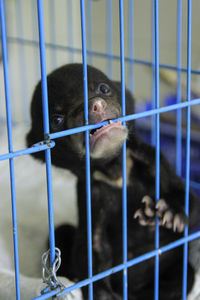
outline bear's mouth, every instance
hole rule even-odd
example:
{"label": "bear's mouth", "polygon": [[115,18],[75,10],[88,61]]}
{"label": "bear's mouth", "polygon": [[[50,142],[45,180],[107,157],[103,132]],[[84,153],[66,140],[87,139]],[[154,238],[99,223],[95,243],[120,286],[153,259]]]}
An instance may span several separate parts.
{"label": "bear's mouth", "polygon": [[102,120],[104,121],[108,121],[109,123],[109,124],[101,126],[101,127],[93,129],[90,131],[90,136],[95,134],[96,132],[101,130],[102,129],[106,129],[104,128],[114,123],[112,120],[108,119],[106,120]]}
{"label": "bear's mouth", "polygon": [[123,126],[121,121],[115,122],[111,121],[113,120],[108,120],[109,122],[110,123],[99,128],[91,130],[90,132],[90,136],[89,140],[90,144],[90,148],[91,156],[95,158],[99,158],[105,155],[108,155],[108,152],[117,150],[118,149],[122,146],[123,142],[127,137],[127,131],[126,127]]}

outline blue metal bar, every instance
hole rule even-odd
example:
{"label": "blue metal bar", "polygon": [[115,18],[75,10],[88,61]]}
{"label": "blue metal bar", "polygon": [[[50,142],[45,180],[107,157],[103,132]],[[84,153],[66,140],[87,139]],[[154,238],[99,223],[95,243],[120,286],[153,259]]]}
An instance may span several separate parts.
{"label": "blue metal bar", "polygon": [[48,98],[47,85],[46,64],[45,45],[44,27],[43,20],[43,1],[41,0],[37,0],[38,16],[39,37],[40,54],[41,72],[41,74],[42,92],[43,110],[44,130],[45,139],[48,139],[49,129],[49,122],[48,103]]}
{"label": "blue metal bar", "polygon": [[[92,278],[93,273],[92,264],[92,227],[91,206],[91,188],[90,167],[90,159],[89,138],[89,133],[88,129],[85,133],[85,140],[86,162],[86,182],[87,204],[87,223],[88,245],[88,274],[89,278]],[[82,43],[82,48],[83,70],[83,74],[84,96],[84,107],[85,123],[87,126],[89,122],[88,115],[88,92],[87,71],[87,60],[86,41],[86,37],[85,16],[85,11],[84,0],[80,0],[81,8],[81,21]],[[92,300],[93,298],[93,285],[91,282],[89,285],[89,299]]]}
{"label": "blue metal bar", "polygon": [[[10,98],[11,104],[10,104],[12,108],[11,113],[12,125],[16,124],[17,120],[16,119],[16,113],[15,115],[16,107],[16,103],[17,102],[13,101],[15,92],[14,92],[12,88],[10,90]],[[9,6],[8,1],[4,1],[4,8],[5,16],[5,20],[8,20],[10,16],[9,15]],[[0,121],[4,123],[6,123],[6,117],[4,115],[4,109],[0,107],[0,113],[2,116]],[[10,73],[9,74],[9,78],[10,86],[13,86],[12,82],[15,80],[13,74],[13,72],[12,72]],[[8,28],[6,28],[6,41],[8,45],[8,37],[10,33],[9,30],[10,27],[8,25]],[[8,73],[9,71],[9,64],[8,66]]]}
{"label": "blue metal bar", "polygon": [[[119,8],[120,30],[120,55],[121,77],[121,95],[122,101],[122,116],[124,117],[126,114],[125,92],[125,73],[124,52],[124,13],[123,0],[119,0]],[[122,156],[123,160],[123,168],[122,172],[123,176],[123,182],[122,195],[123,201],[122,205],[123,209],[122,214],[123,212],[123,261],[125,265],[127,261],[127,193],[126,172],[126,141],[124,141],[123,146],[123,152]],[[126,265],[123,270],[123,299],[126,300],[128,299],[128,289],[127,270]],[[121,123],[125,126],[125,120]]]}
{"label": "blue metal bar", "polygon": [[123,0],[119,0],[119,4],[120,24],[120,58],[121,76],[121,88],[122,106],[122,116],[124,117],[126,114],[125,94],[125,69],[124,56],[125,58],[124,51],[124,15],[123,17],[124,11],[123,4]]}
{"label": "blue metal bar", "polygon": [[9,153],[3,154],[0,155],[0,161],[4,160],[9,159],[23,155],[25,155],[29,154],[34,153],[45,150],[49,148],[53,148],[55,146],[55,142],[53,141],[52,141],[47,144],[42,142],[34,145],[30,148],[28,148],[13,152]]}
{"label": "blue metal bar", "polygon": [[[20,74],[20,78],[27,78],[26,58],[26,54],[25,47],[22,46],[24,45],[20,45],[20,46],[18,49],[18,54],[20,65],[20,66],[18,69]],[[22,79],[20,82],[21,87],[20,89],[22,94],[21,96],[22,100],[22,104],[21,106],[23,114],[24,120],[26,122],[30,121],[29,120],[29,112],[27,108],[27,95],[28,97],[27,85],[25,85]],[[23,38],[24,34],[24,29],[22,13],[22,5],[21,0],[19,0],[15,2],[15,7],[16,13],[18,17],[16,18],[17,24],[17,34],[21,35]],[[15,78],[12,79],[15,80]]]}
{"label": "blue metal bar", "polygon": [[[122,121],[129,121],[151,116],[155,114],[158,114],[167,112],[172,111],[177,109],[200,104],[200,99],[194,99],[196,100],[192,100],[189,102],[183,102],[178,104],[174,104],[169,106],[161,107],[157,109],[150,110],[135,114],[127,115],[125,117],[121,117],[116,119],[113,119],[113,122]],[[83,132],[89,130],[95,129],[108,124],[108,121],[106,121],[96,124],[83,126],[58,132],[56,133],[51,133],[49,136],[50,139],[53,139],[73,134],[80,132]]]}
{"label": "blue metal bar", "polygon": [[[159,4],[158,0],[154,0],[154,17],[155,19],[154,23],[155,27],[154,26],[155,44],[155,59],[154,57],[155,65],[155,108],[158,109],[159,107]],[[155,123],[156,145],[156,170],[155,187],[156,191],[155,195],[156,201],[158,201],[160,197],[160,118],[159,114],[155,114]],[[157,300],[159,299],[159,255],[155,255],[155,282],[154,299]],[[157,217],[156,219],[155,241],[155,249],[159,249],[159,222]]]}
{"label": "blue metal bar", "polygon": [[[186,173],[185,194],[185,212],[188,217],[189,215],[189,199],[190,177],[190,135],[191,115],[191,111],[190,107],[187,107],[187,129],[186,150]],[[189,102],[191,99],[191,35],[192,9],[191,0],[188,0],[188,4],[187,37],[187,70],[188,68],[187,75],[187,101]],[[183,300],[186,300],[187,296],[187,276],[188,254],[188,244],[189,243],[185,242],[184,247],[184,252],[183,273],[183,294],[182,296]],[[188,236],[188,226],[186,226],[184,232],[184,236]]]}
{"label": "blue metal bar", "polygon": [[[20,37],[12,37],[8,36],[7,39],[9,43],[24,43],[22,44],[38,47],[38,41],[31,40],[19,38]],[[46,48],[56,48],[60,50],[61,51],[67,51],[75,53],[81,53],[82,51],[81,49],[77,48],[60,45],[56,45],[51,43],[45,43]],[[109,55],[106,53],[104,53],[96,51],[92,51],[92,52],[88,50],[87,52],[87,56],[96,56],[102,58],[106,58],[110,57],[114,60],[120,60],[120,56],[112,54],[113,55]],[[129,62],[137,64],[145,65],[151,67],[152,67],[152,61],[148,61],[140,59],[125,57],[125,62]],[[177,66],[170,65],[164,64],[159,64],[159,68],[163,68],[172,70],[176,71],[178,70]],[[198,75],[200,74],[200,70],[192,69],[191,68],[191,73],[194,74]],[[187,72],[187,68],[180,68],[181,72]]]}
{"label": "blue metal bar", "polygon": [[32,21],[33,35],[33,39],[36,40],[37,40],[37,46],[34,52],[34,62],[35,60],[34,66],[35,78],[40,78],[40,68],[38,63],[39,61],[39,50],[38,52],[39,44],[39,40],[38,35],[39,37],[38,31],[38,27],[36,22],[37,12],[37,2],[35,1],[33,1],[31,2],[32,6]]}
{"label": "blue metal bar", "polygon": [[[182,0],[176,0],[178,1],[177,6],[177,69],[178,67],[177,74],[177,103],[181,103],[181,70],[180,72],[181,66],[181,62],[182,54],[181,56],[182,50],[182,14]],[[176,131],[176,173],[180,176],[181,176],[182,166],[182,113],[181,109],[178,109],[176,113],[177,122]]]}
{"label": "blue metal bar", "polygon": [[[92,2],[91,0],[87,0],[86,3],[87,20],[86,26],[87,30],[87,43],[89,51],[92,51],[92,27],[93,29],[92,20]],[[94,56],[89,56],[88,58],[88,62],[91,66],[92,65],[93,57]]]}
{"label": "blue metal bar", "polygon": [[113,78],[113,68],[112,63],[113,61],[111,57],[112,55],[112,0],[107,0],[107,8],[106,10],[107,14],[106,19],[107,17],[107,24],[106,28],[107,36],[107,74],[109,78]]}
{"label": "blue metal bar", "polygon": [[[152,0],[152,108],[155,108],[155,9],[154,0]],[[152,128],[151,133],[151,143],[154,147],[156,144],[155,130],[156,124],[155,115],[153,115],[151,119]]]}
{"label": "blue metal bar", "polygon": [[[44,30],[43,17],[43,4],[42,0],[37,0],[38,16],[39,35],[40,53],[41,72],[42,94],[43,116],[44,131],[44,135],[45,139],[49,140],[49,124],[48,103],[47,82],[46,71],[46,67],[45,44]],[[52,184],[51,167],[51,154],[50,149],[45,150],[46,167],[47,183],[48,205],[49,227],[50,254],[50,260],[51,266],[55,259],[55,242],[54,225],[53,202]]]}
{"label": "blue metal bar", "polygon": [[12,129],[11,107],[10,90],[9,81],[8,62],[7,40],[6,37],[6,24],[5,17],[4,0],[0,0],[0,12],[1,32],[1,39],[2,51],[3,61],[4,81],[5,94],[6,104],[6,110],[7,126],[8,140],[8,144],[9,152],[12,152],[13,150],[12,130]]}
{"label": "blue metal bar", "polygon": [[[158,15],[159,11],[158,4],[158,0],[154,0],[155,10],[155,108],[158,109],[159,107],[159,17]],[[155,114],[156,118],[156,200],[158,200],[160,196],[160,183],[159,179],[160,171],[160,125],[159,114]]]}
{"label": "blue metal bar", "polygon": [[44,294],[41,294],[41,295],[37,297],[32,299],[33,300],[39,299],[38,300],[50,299],[50,297],[54,297],[52,298],[55,299],[57,298],[53,296],[56,296],[59,292],[60,294],[61,288],[57,288],[53,290]]}
{"label": "blue metal bar", "polygon": [[[132,59],[133,61],[134,55],[134,0],[129,0],[129,7],[128,26],[129,30],[128,47],[128,57]],[[130,62],[128,65],[128,78],[129,78],[128,82],[128,86],[131,92],[134,93],[134,62]]]}
{"label": "blue metal bar", "polygon": [[[151,251],[131,260],[130,260],[126,263],[126,267],[129,268],[137,264],[161,254],[180,246],[184,244],[186,240],[188,242],[189,242],[200,237],[200,231],[198,231],[186,237],[184,237],[156,250]],[[112,268],[93,276],[92,278],[89,278],[72,285],[72,286],[68,287],[60,292],[59,295],[60,296],[70,292],[71,291],[80,288],[98,280],[100,280],[115,273],[122,271],[124,268],[125,264],[121,264]],[[47,299],[48,294],[37,297],[33,299],[38,300]],[[57,289],[54,294],[55,296],[57,293]]]}
{"label": "blue metal bar", "polygon": [[[0,15],[1,35],[2,51],[3,59],[4,81],[5,93],[6,105],[7,127],[8,137],[8,141],[9,153],[13,152],[12,129],[11,109],[10,92],[9,84],[8,63],[7,49],[6,30],[5,14],[4,5],[4,1],[0,0]],[[15,274],[16,296],[16,300],[20,300],[20,285],[19,266],[18,243],[17,217],[16,208],[16,198],[15,187],[15,183],[14,162],[12,157],[9,161],[10,175],[11,192],[12,210],[12,219],[13,231],[14,253]]]}

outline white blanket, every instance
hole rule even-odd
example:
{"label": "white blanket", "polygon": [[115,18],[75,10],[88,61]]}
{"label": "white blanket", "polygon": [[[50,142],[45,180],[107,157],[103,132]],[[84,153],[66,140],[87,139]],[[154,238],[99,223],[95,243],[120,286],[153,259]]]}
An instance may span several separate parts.
{"label": "white blanket", "polygon": [[[46,192],[46,176],[45,165],[34,159],[29,155],[19,157],[14,160],[15,174],[16,196],[18,224],[20,275],[20,280],[21,300],[27,300],[40,295],[41,290],[46,286],[42,283],[41,269],[41,256],[47,249],[48,227],[47,199]],[[9,181],[9,162],[7,161],[0,161],[0,256],[0,300],[15,300],[15,284],[14,273],[13,250],[10,185]],[[76,203],[75,188],[76,178],[67,171],[52,167],[54,203],[55,225],[67,222],[75,225],[77,220],[76,209]],[[25,144],[24,139],[28,129],[29,128],[19,127],[13,129],[14,150],[25,149]],[[6,134],[0,134],[0,154],[7,153],[7,138]],[[67,286],[73,284],[65,278],[59,278],[61,282]],[[81,295],[80,290],[72,293],[77,300],[81,299]],[[70,300],[70,293],[69,295],[61,298]]]}

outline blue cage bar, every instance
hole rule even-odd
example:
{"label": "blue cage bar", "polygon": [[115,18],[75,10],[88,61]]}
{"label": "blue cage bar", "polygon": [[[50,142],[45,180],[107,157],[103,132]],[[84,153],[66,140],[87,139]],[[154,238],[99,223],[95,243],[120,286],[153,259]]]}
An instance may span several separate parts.
{"label": "blue cage bar", "polygon": [[[154,38],[154,60],[155,64],[154,75],[154,79],[153,83],[155,84],[154,93],[155,99],[155,103],[154,105],[155,109],[159,109],[159,2],[158,0],[154,0],[154,10],[153,8],[154,13],[153,18],[154,16],[153,26],[154,24],[154,32],[153,30]],[[155,160],[156,158],[156,164],[155,168],[156,168],[155,191],[155,198],[156,203],[159,200],[160,196],[160,118],[159,114],[155,114],[154,123],[155,121],[155,134],[152,136],[155,136],[156,155]],[[154,299],[157,300],[159,299],[159,252],[155,257],[155,268],[154,291]],[[159,249],[159,226],[158,217],[156,217],[155,243],[155,249]]]}
{"label": "blue cage bar", "polygon": [[[122,200],[123,198],[122,210],[123,218],[122,216],[123,225],[122,223],[123,228],[122,233],[123,231],[123,261],[124,265],[123,274],[123,299],[126,300],[128,299],[128,286],[127,265],[127,196],[126,169],[126,141],[124,141],[123,145],[122,160],[123,164],[122,171],[123,182],[122,191]],[[121,75],[121,94],[122,112],[122,116],[126,116],[125,95],[125,66],[124,55],[125,57],[124,50],[124,13],[123,0],[119,0],[119,7],[120,39],[120,63],[121,69],[120,67]],[[125,126],[125,120],[121,123]]]}
{"label": "blue cage bar", "polygon": [[[48,101],[47,83],[46,72],[46,66],[45,43],[44,31],[43,16],[43,1],[38,0],[37,5],[38,3],[38,21],[39,33],[40,51],[41,71],[42,93],[43,118],[44,132],[44,140],[48,142],[49,140],[49,124]],[[51,163],[51,154],[50,149],[46,149],[45,152],[47,183],[48,207],[49,221],[49,229],[50,251],[50,262],[52,266],[55,259],[55,247],[54,224],[53,203],[52,186]]]}
{"label": "blue cage bar", "polygon": [[[7,124],[8,142],[8,146],[9,154],[13,152],[12,126],[11,110],[10,91],[9,83],[8,64],[8,53],[7,48],[6,31],[5,18],[4,1],[2,0],[0,2],[0,15],[1,33],[2,53],[3,57],[4,77],[5,96],[6,104],[6,114]],[[17,300],[21,299],[20,298],[20,290],[19,267],[19,263],[18,244],[18,240],[17,219],[16,202],[15,183],[14,162],[13,157],[9,157],[10,177],[11,194],[12,208],[12,220],[13,232],[14,252],[15,274],[16,296]]]}
{"label": "blue cage bar", "polygon": [[[190,142],[191,130],[190,132],[191,124],[191,108],[187,106],[187,129],[186,150],[186,173],[185,194],[185,212],[188,217],[189,215],[189,198],[190,176]],[[191,0],[188,0],[188,7],[187,34],[187,101],[190,102],[191,98],[191,21],[192,11]],[[188,250],[188,242],[184,242],[184,252],[183,273],[183,300],[187,299],[187,272]],[[184,231],[184,235],[188,237],[188,226],[186,226]]]}
{"label": "blue cage bar", "polygon": [[[177,86],[176,91],[177,99],[177,103],[181,103],[181,68],[182,48],[181,46],[182,42],[182,0],[178,0],[177,7]],[[182,132],[181,128],[182,120],[182,113],[181,109],[178,109],[176,113],[177,118],[176,135],[176,171],[179,176],[181,176],[182,166],[181,158],[182,156]]]}
{"label": "blue cage bar", "polygon": [[[93,274],[92,265],[92,228],[91,205],[91,194],[90,171],[90,159],[89,136],[89,130],[87,130],[86,132],[85,130],[85,134],[86,168],[86,184],[87,206],[87,227],[88,249],[88,277],[91,278]],[[83,0],[81,0],[81,13],[82,45],[82,50],[83,70],[83,74],[84,96],[84,106],[85,124],[87,125],[89,124],[88,113],[88,95],[87,72],[87,68],[86,37],[86,33],[85,10],[85,5]],[[89,299],[92,300],[93,298],[93,286],[92,281],[89,285]]]}
{"label": "blue cage bar", "polygon": [[[12,202],[13,230],[16,285],[16,299],[20,300],[20,290],[17,228],[14,161],[15,157],[39,151],[45,151],[46,163],[49,226],[50,246],[50,261],[52,266],[55,259],[54,217],[53,208],[52,184],[51,171],[51,149],[55,144],[57,138],[85,131],[86,157],[87,222],[88,246],[88,278],[62,290],[57,288],[34,299],[46,299],[57,294],[62,295],[88,284],[89,290],[89,299],[93,300],[93,283],[114,273],[123,271],[123,299],[128,300],[128,293],[127,272],[129,268],[145,260],[155,257],[155,300],[159,300],[159,255],[176,247],[184,244],[183,300],[187,297],[187,274],[188,242],[200,237],[200,231],[190,234],[186,226],[184,237],[163,247],[159,247],[159,231],[158,220],[156,224],[155,250],[131,260],[127,260],[127,217],[126,172],[126,141],[123,145],[123,225],[123,263],[93,276],[92,263],[92,231],[90,165],[89,130],[97,128],[109,123],[107,121],[89,126],[88,114],[87,57],[91,63],[93,57],[103,57],[108,63],[108,73],[112,78],[112,64],[114,59],[120,61],[122,100],[122,117],[117,119],[125,123],[129,121],[152,116],[155,121],[152,141],[156,147],[156,177],[155,188],[157,201],[160,195],[160,114],[171,111],[176,111],[177,120],[176,135],[176,173],[181,176],[181,160],[182,134],[181,129],[182,109],[187,108],[187,122],[185,197],[185,213],[189,215],[190,160],[190,138],[191,106],[200,104],[200,99],[191,100],[191,74],[200,74],[200,70],[191,69],[191,37],[192,3],[188,0],[187,62],[187,68],[181,67],[182,9],[182,0],[177,0],[177,66],[160,64],[159,59],[159,0],[153,0],[152,41],[152,61],[139,60],[134,57],[133,41],[134,1],[129,0],[129,23],[130,35],[128,57],[125,56],[124,45],[124,5],[123,0],[119,0],[120,48],[120,56],[112,54],[112,0],[107,1],[107,53],[101,53],[92,50],[92,9],[90,1],[87,1],[88,28],[86,28],[85,0],[80,0],[81,16],[82,49],[49,43],[45,43],[44,28],[43,0],[37,0],[39,35],[39,41],[6,36],[4,9],[4,1],[0,0],[1,36],[4,70],[6,109],[9,152],[0,155],[0,160],[9,160],[10,166],[10,175]],[[11,43],[18,43],[22,45],[31,45],[40,48],[43,108],[44,134],[44,141],[29,148],[13,152],[11,107],[9,81],[7,50],[7,40]],[[71,54],[82,52],[85,119],[85,125],[72,129],[54,133],[49,132],[48,100],[45,47],[71,52]],[[126,116],[125,103],[125,63],[129,64],[129,86],[134,87],[133,68],[134,64],[143,64],[151,66],[153,75],[152,85],[154,105],[154,109]],[[177,104],[160,107],[159,103],[159,68],[177,70]],[[187,102],[181,102],[181,72],[187,72]],[[89,44],[86,43],[86,31],[89,37]],[[72,35],[69,35],[69,40],[72,41]],[[55,31],[51,32],[55,39]],[[68,7],[72,4],[70,0]]]}

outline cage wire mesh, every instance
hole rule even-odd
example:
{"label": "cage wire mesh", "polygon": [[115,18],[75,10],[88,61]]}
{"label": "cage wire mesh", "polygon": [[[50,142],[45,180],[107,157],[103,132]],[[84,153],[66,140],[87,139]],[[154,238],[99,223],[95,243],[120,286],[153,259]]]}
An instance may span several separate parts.
{"label": "cage wire mesh", "polygon": [[[42,77],[44,118],[44,133],[53,139],[53,135],[49,132],[48,105],[46,74],[64,64],[74,62],[83,62],[84,78],[87,78],[87,63],[101,69],[110,78],[121,81],[122,95],[122,119],[124,123],[134,119],[139,133],[146,142],[156,146],[156,200],[160,195],[160,149],[165,153],[178,174],[185,180],[186,214],[188,214],[190,184],[200,196],[200,176],[199,131],[200,121],[199,106],[200,102],[199,69],[199,52],[200,44],[198,36],[200,3],[189,0],[166,1],[162,0],[143,1],[118,1],[64,0],[58,2],[54,0],[44,1],[40,0],[36,1],[26,0],[6,1],[0,0],[1,32],[1,85],[0,118],[1,122],[0,135],[3,144],[0,157],[1,163],[9,161],[10,183],[11,190],[15,269],[16,298],[20,300],[20,279],[21,249],[18,240],[17,211],[21,209],[17,204],[15,181],[17,180],[14,165],[17,157],[23,155],[22,159],[36,151],[45,151],[46,155],[48,204],[51,266],[55,260],[54,218],[51,163],[50,161],[51,149],[57,141],[52,141],[48,144],[38,145],[32,148],[25,148],[24,144],[19,142],[15,129],[22,125],[27,129],[30,124],[29,109],[32,92],[37,81]],[[127,268],[150,257],[155,257],[155,299],[158,299],[159,281],[159,254],[184,243],[183,299],[187,298],[187,272],[188,242],[200,236],[199,230],[189,234],[186,226],[184,238],[164,247],[159,248],[159,229],[157,223],[155,250],[138,258],[128,261],[127,257],[126,182],[126,143],[123,148],[123,264],[96,275],[93,274],[92,263],[90,176],[90,161],[89,157],[88,128],[87,80],[84,80],[85,125],[86,143],[88,226],[88,259],[89,268],[88,279],[66,288],[59,286],[53,291],[47,289],[44,294],[34,299],[46,299],[57,294],[62,287],[62,295],[86,284],[89,284],[89,298],[92,299],[94,282],[111,274],[123,270],[124,299],[128,299],[127,288]],[[136,111],[134,115],[126,116],[125,105],[125,84],[136,96]],[[5,136],[6,130],[8,137],[7,150]]]}

